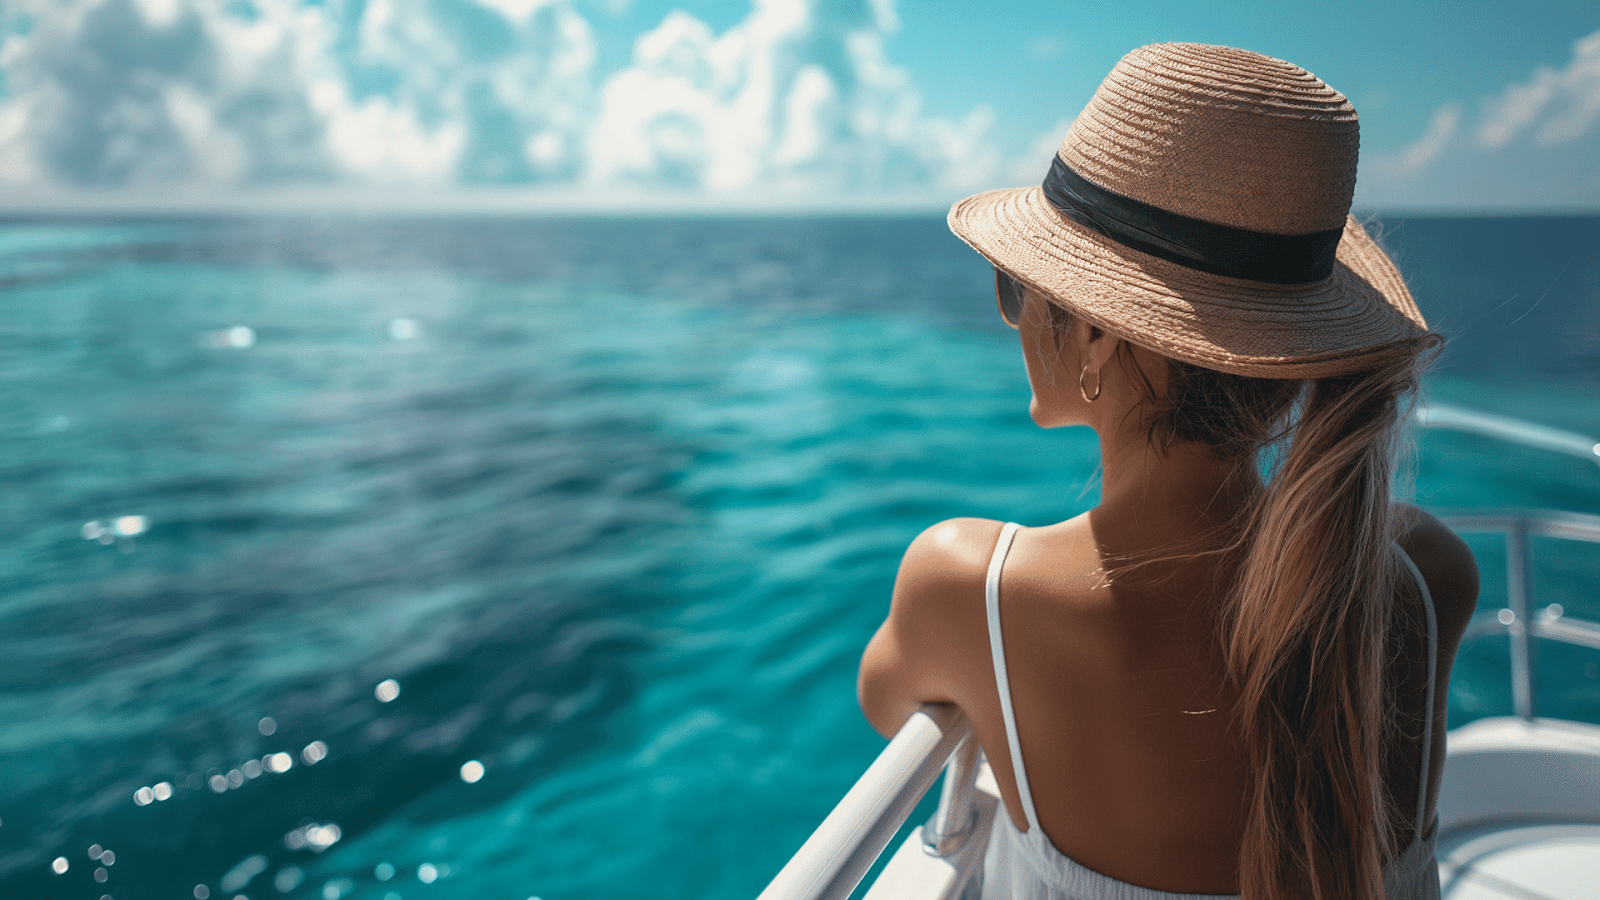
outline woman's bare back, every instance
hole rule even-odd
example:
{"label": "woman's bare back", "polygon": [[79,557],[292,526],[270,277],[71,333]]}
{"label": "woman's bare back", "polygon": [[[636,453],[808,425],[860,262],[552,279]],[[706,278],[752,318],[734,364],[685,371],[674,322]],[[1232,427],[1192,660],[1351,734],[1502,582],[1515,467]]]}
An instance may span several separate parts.
{"label": "woman's bare back", "polygon": [[[1053,526],[1021,530],[1007,556],[1001,582],[1002,627],[1012,696],[1033,801],[1044,832],[1061,852],[1101,874],[1163,891],[1235,893],[1249,776],[1245,754],[1231,726],[1231,697],[1220,643],[1214,564],[1204,558],[1131,578],[1107,579],[1107,559],[1117,559],[1118,527],[1087,514]],[[1008,814],[1019,830],[1026,829],[989,652],[983,581],[1002,523],[958,518],[928,529],[907,552],[896,587],[895,608],[862,665],[862,705],[879,731],[892,732],[915,707],[893,696],[955,702],[970,717],[997,777]],[[1425,512],[1398,507],[1408,525],[1400,542],[1428,581],[1438,618],[1438,685],[1447,683],[1454,652],[1476,600],[1476,568],[1462,542]],[[1402,712],[1418,724],[1427,682],[1426,637],[1419,595],[1406,578],[1399,600],[1406,626],[1394,663]],[[1385,782],[1410,820],[1414,810],[1421,751],[1421,727],[1386,766]],[[1436,691],[1433,759],[1443,759],[1445,691]],[[1412,837],[1409,826],[1394,837],[1402,848]],[[1434,764],[1430,808],[1441,767]]]}

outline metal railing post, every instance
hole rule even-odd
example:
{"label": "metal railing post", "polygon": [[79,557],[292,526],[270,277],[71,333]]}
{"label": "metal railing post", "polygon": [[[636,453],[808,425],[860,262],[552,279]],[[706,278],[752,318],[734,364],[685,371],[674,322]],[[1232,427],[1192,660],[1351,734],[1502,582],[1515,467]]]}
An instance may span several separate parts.
{"label": "metal railing post", "polygon": [[975,782],[978,769],[979,749],[975,734],[969,733],[955,751],[946,767],[943,785],[936,811],[923,830],[924,850],[931,855],[939,857],[951,856],[963,847],[977,818],[977,812],[974,802]]}
{"label": "metal railing post", "polygon": [[1510,633],[1510,661],[1512,672],[1513,701],[1515,714],[1525,720],[1532,720],[1536,715],[1533,649],[1533,627],[1531,593],[1531,561],[1526,520],[1518,516],[1509,523],[1506,532],[1508,608],[1511,614],[1511,621],[1507,623]]}

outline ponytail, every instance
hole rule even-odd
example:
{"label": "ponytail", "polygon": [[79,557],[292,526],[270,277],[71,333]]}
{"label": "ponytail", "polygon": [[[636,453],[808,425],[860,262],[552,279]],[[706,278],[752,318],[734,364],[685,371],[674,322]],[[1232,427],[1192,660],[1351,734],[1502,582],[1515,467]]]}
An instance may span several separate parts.
{"label": "ponytail", "polygon": [[1239,693],[1236,721],[1254,781],[1247,796],[1240,876],[1242,897],[1248,900],[1300,897],[1320,900],[1382,900],[1382,865],[1394,856],[1399,809],[1384,785],[1381,764],[1396,724],[1384,707],[1394,688],[1385,681],[1385,651],[1390,635],[1399,564],[1389,547],[1397,535],[1390,504],[1404,400],[1414,392],[1418,375],[1414,353],[1376,370],[1305,382],[1288,444],[1244,525],[1241,565],[1224,610],[1224,639],[1230,678]]}

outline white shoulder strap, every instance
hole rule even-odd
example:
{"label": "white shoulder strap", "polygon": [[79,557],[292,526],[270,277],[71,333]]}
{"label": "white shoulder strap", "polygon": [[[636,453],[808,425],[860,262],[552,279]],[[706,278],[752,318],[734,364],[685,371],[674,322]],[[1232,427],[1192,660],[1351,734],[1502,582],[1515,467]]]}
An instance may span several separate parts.
{"label": "white shoulder strap", "polygon": [[1001,571],[1016,533],[1021,526],[1016,523],[1006,523],[1001,530],[987,573],[985,586],[988,629],[997,688],[1007,734],[1015,780],[1024,811],[1029,830],[1039,829],[1039,825],[1024,766],[1010,690],[1000,622],[999,595]]}

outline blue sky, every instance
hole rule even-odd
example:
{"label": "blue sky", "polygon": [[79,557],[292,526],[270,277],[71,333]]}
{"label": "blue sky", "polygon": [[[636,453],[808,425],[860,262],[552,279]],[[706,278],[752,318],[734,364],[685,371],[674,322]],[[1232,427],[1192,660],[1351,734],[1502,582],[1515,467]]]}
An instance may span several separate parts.
{"label": "blue sky", "polygon": [[1037,181],[1066,126],[1123,52],[1145,43],[1174,40],[1230,44],[1278,56],[1306,67],[1349,96],[1362,114],[1363,157],[1357,206],[1382,211],[1600,211],[1600,2],[1144,2],[1100,3],[913,0],[0,0],[0,208],[113,205],[481,205],[585,207],[674,206],[938,206],[974,189]]}

